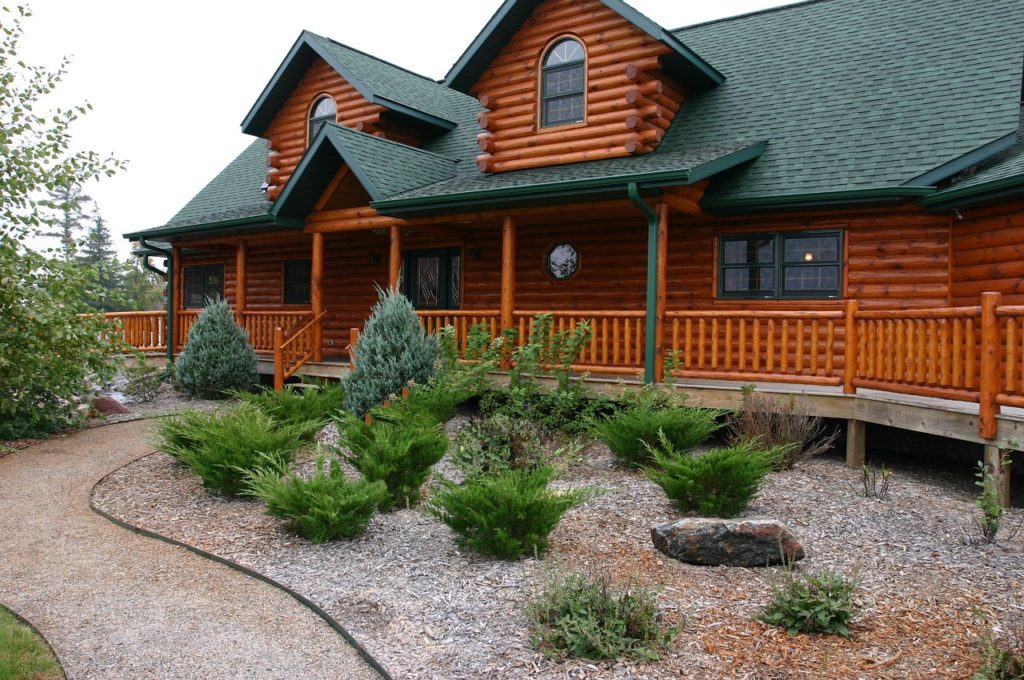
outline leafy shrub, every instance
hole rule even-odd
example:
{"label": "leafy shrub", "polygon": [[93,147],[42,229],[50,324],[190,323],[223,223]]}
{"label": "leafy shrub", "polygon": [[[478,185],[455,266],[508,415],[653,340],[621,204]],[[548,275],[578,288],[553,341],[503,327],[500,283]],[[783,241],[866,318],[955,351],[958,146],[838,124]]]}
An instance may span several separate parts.
{"label": "leafy shrub", "polygon": [[190,330],[186,344],[176,363],[177,384],[189,396],[206,399],[217,399],[229,397],[232,390],[250,390],[259,382],[256,355],[248,340],[247,332],[237,325],[225,300],[210,301]]}
{"label": "leafy shrub", "polygon": [[158,425],[157,447],[188,467],[203,480],[204,486],[225,495],[236,495],[242,492],[247,474],[258,468],[267,468],[283,474],[291,460],[294,450],[301,446],[308,426],[304,423],[281,425],[252,404],[242,404],[223,413],[208,413],[188,412],[162,420]]}
{"label": "leafy shrub", "polygon": [[437,423],[445,423],[454,417],[458,406],[475,396],[475,392],[468,388],[460,388],[441,382],[432,382],[426,385],[415,384],[410,387],[408,395],[404,400],[406,407],[415,412]]}
{"label": "leafy shrub", "polygon": [[823,571],[815,575],[796,577],[790,572],[784,585],[775,588],[773,601],[761,615],[761,621],[784,628],[793,636],[801,632],[835,634],[849,638],[849,624],[853,615],[853,605],[851,596],[854,586],[841,576],[828,571]]}
{"label": "leafy shrub", "polygon": [[976,611],[975,613],[981,618],[982,628],[978,635],[983,661],[981,666],[974,676],[972,680],[1019,680],[1024,677],[1024,619],[1017,618],[1006,623],[1002,627],[998,636],[985,616]]}
{"label": "leafy shrub", "polygon": [[243,401],[251,403],[272,417],[275,422],[282,424],[306,424],[309,439],[343,407],[344,393],[339,384],[323,382],[312,388],[298,389],[288,385],[280,392],[265,388],[254,393],[239,391],[232,393]]}
{"label": "leafy shrub", "polygon": [[652,447],[657,446],[662,438],[676,451],[686,451],[704,442],[722,426],[716,421],[722,412],[713,410],[676,406],[653,410],[645,402],[638,402],[610,416],[593,420],[590,431],[609,447],[622,464],[639,467],[650,464]]}
{"label": "leafy shrub", "polygon": [[763,479],[785,452],[786,447],[776,447],[766,451],[758,450],[755,443],[743,443],[730,448],[716,449],[700,455],[683,454],[673,450],[669,442],[663,438],[658,448],[649,447],[654,465],[645,469],[645,474],[662,488],[681,511],[692,512],[705,517],[732,517],[743,511],[756,494]]}
{"label": "leafy shrub", "polygon": [[419,501],[421,488],[431,471],[432,466],[445,455],[448,445],[447,437],[440,427],[414,417],[401,417],[393,421],[375,417],[371,424],[350,416],[339,422],[340,442],[351,451],[345,458],[369,481],[384,481],[388,494],[377,506],[383,511],[414,505]]}
{"label": "leafy shrub", "polygon": [[453,463],[468,476],[491,474],[511,469],[525,469],[538,467],[546,461],[544,444],[538,431],[531,421],[499,414],[473,420],[458,432],[452,457]]}
{"label": "leafy shrub", "polygon": [[147,364],[144,357],[138,355],[131,364],[126,363],[123,369],[125,384],[121,391],[135,402],[140,403],[152,402],[156,397],[158,391],[165,378],[166,369],[159,367],[154,367]]}
{"label": "leafy shrub", "polygon": [[829,432],[822,418],[795,413],[795,401],[791,398],[783,400],[772,395],[753,392],[753,386],[745,386],[742,407],[733,417],[728,427],[727,438],[731,444],[757,439],[766,447],[788,444],[793,445],[779,461],[778,469],[790,469],[799,461],[832,449],[839,435],[837,428]]}
{"label": "leafy shrub", "polygon": [[265,502],[270,515],[287,520],[289,529],[317,544],[338,538],[353,538],[362,533],[377,507],[388,496],[385,482],[352,481],[346,478],[336,458],[327,463],[321,455],[316,462],[316,471],[310,479],[304,479],[293,474],[282,476],[274,468],[259,468],[250,474],[245,485],[246,494],[258,497]]}
{"label": "leafy shrub", "polygon": [[402,387],[412,382],[424,384],[433,376],[437,349],[436,340],[424,331],[410,301],[397,291],[378,289],[379,299],[373,308],[360,337],[356,351],[355,370],[344,379],[345,407],[354,414],[361,416],[391,396],[399,393]]}
{"label": "leafy shrub", "polygon": [[864,494],[865,498],[875,498],[882,500],[887,499],[890,488],[892,476],[892,471],[883,464],[879,469],[869,464],[862,465],[862,481]]}
{"label": "leafy shrub", "polygon": [[470,477],[460,486],[448,480],[441,480],[441,489],[432,496],[430,511],[459,535],[459,545],[479,553],[504,559],[517,559],[529,554],[539,554],[546,549],[548,536],[567,510],[583,500],[584,492],[555,493],[546,487],[556,471],[554,466],[543,466],[533,469],[508,470],[486,476]]}
{"label": "leafy shrub", "polygon": [[656,607],[654,591],[646,588],[634,586],[624,590],[614,590],[609,575],[587,576],[579,573],[550,579],[543,592],[527,605],[527,615],[533,629],[532,641],[544,653],[596,660],[629,657],[644,660],[657,660],[659,652],[679,633],[679,627],[664,627]]}

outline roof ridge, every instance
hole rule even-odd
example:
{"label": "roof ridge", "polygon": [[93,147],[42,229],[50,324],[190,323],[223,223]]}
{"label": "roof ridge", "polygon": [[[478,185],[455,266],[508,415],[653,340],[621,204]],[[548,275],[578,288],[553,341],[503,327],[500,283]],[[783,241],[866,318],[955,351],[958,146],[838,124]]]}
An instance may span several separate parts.
{"label": "roof ridge", "polygon": [[416,72],[387,60],[334,39],[328,36],[321,35],[308,30],[306,32],[315,37],[324,40],[351,51],[372,59],[380,63],[402,71],[416,77],[448,90],[452,89],[443,84],[443,80],[437,80]]}
{"label": "roof ridge", "polygon": [[416,152],[442,160],[454,163],[459,163],[458,159],[443,155],[418,147],[416,147],[382,137],[377,136],[335,123],[326,123],[329,127],[342,130],[345,133],[357,134],[382,143],[394,145],[408,151]]}
{"label": "roof ridge", "polygon": [[773,13],[786,10],[798,8],[809,5],[820,4],[832,0],[802,0],[802,1],[789,3],[729,16],[704,21],[686,25],[672,29],[667,29],[672,34],[689,29],[746,18],[759,15]]}

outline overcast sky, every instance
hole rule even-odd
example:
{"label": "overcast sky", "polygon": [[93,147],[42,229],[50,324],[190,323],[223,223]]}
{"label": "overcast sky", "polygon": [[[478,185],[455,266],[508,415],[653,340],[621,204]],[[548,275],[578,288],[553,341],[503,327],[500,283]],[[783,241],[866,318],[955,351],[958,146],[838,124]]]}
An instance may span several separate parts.
{"label": "overcast sky", "polygon": [[[65,54],[74,60],[54,102],[63,106],[88,101],[95,109],[74,127],[75,147],[116,155],[130,164],[124,173],[86,188],[101,208],[124,254],[128,250],[121,233],[162,225],[252,140],[239,132],[242,120],[302,29],[309,29],[432,78],[442,78],[500,4],[502,0],[372,0],[367,2],[310,0],[178,0],[174,3],[139,0],[36,0],[28,4],[34,15],[26,21],[22,57],[31,64],[56,65]],[[631,5],[668,29],[783,4],[785,0],[722,0],[705,3],[675,0],[632,0]]]}

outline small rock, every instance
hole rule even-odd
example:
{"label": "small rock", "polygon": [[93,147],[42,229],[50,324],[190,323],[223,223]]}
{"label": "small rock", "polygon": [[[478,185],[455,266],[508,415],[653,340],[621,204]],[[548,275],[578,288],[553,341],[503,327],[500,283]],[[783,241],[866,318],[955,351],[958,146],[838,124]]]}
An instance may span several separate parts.
{"label": "small rock", "polygon": [[104,416],[123,414],[129,413],[129,410],[116,400],[110,397],[99,397],[92,400],[92,408],[97,412]]}
{"label": "small rock", "polygon": [[799,560],[805,556],[800,543],[780,521],[768,519],[753,519],[731,520],[712,518],[685,518],[677,521],[652,527],[651,535],[654,546],[666,555],[687,563],[710,566],[735,566],[754,567]]}

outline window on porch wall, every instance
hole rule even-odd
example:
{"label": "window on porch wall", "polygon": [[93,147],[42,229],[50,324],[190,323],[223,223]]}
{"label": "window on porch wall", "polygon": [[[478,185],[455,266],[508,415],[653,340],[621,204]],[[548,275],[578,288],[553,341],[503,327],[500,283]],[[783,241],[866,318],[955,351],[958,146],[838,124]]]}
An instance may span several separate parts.
{"label": "window on porch wall", "polygon": [[840,297],[842,280],[841,259],[842,231],[804,231],[723,235],[718,238],[718,295],[722,298],[751,299],[824,299]]}
{"label": "window on porch wall", "polygon": [[214,300],[224,298],[224,264],[216,265],[199,265],[184,267],[183,298],[183,304],[185,308],[201,308],[205,306],[207,299]]}

